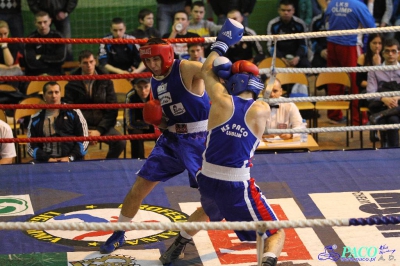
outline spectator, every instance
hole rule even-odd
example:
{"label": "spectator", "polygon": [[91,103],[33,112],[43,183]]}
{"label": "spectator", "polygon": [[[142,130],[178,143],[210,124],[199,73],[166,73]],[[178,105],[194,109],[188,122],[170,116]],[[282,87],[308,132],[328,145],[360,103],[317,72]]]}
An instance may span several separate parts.
{"label": "spectator", "polygon": [[[369,34],[368,40],[366,49],[367,48],[366,52],[358,57],[357,64],[359,66],[374,66],[381,65],[382,61],[382,47],[384,40],[382,34],[376,33],[372,33],[374,34]],[[357,85],[361,93],[366,92],[368,73],[366,72],[357,72],[356,75],[357,81]],[[370,141],[373,142],[380,141],[378,136],[377,131],[370,131]],[[367,100],[360,100],[359,103],[360,106],[368,106]],[[367,124],[367,118],[366,114],[362,114],[363,120],[363,124]]]}
{"label": "spectator", "polygon": [[[393,0],[393,10],[391,18],[391,21],[394,26],[399,26],[400,24],[400,0]],[[395,32],[394,38],[395,37],[399,42],[400,40],[400,32]]]}
{"label": "spectator", "polygon": [[221,25],[217,25],[213,22],[212,21],[204,20],[205,12],[205,6],[203,2],[204,1],[196,1],[192,4],[191,13],[191,17],[190,22],[188,27],[188,31],[194,33],[198,34],[199,36],[204,37],[216,36],[217,32],[221,29]]}
{"label": "spectator", "polygon": [[[84,117],[79,109],[65,110],[67,109],[44,109],[31,116],[28,128],[28,138],[33,137],[69,137],[78,136],[76,137],[88,136],[88,128]],[[76,142],[55,142],[33,143],[28,143],[28,153],[35,161],[42,162],[71,162],[79,160],[83,160],[84,156],[87,152],[88,145],[88,141]],[[49,81],[43,87],[43,95],[44,101],[48,104],[61,104],[61,90],[60,86],[57,82]]]}
{"label": "spectator", "polygon": [[[268,118],[264,134],[267,134],[267,129],[292,129],[303,128],[302,117],[299,110],[295,104],[291,102],[289,103],[279,103],[274,105],[270,105],[271,110],[269,120]],[[278,98],[282,97],[283,92],[280,81],[276,78],[269,98]],[[263,136],[269,138],[274,138],[276,135],[282,139],[291,139],[296,137],[300,137],[300,132],[295,134],[290,134],[268,135]]]}
{"label": "spectator", "polygon": [[[106,72],[120,74],[127,74],[137,69],[141,61],[138,50],[140,45],[136,46],[135,44],[100,44],[99,49],[99,61],[100,65],[104,70]],[[124,22],[120,17],[112,19],[110,28],[111,34],[109,34],[103,39],[136,39],[133,36],[125,34],[126,30],[126,26]]]}
{"label": "spectator", "polygon": [[[25,74],[31,76],[47,74],[48,75],[63,75],[62,64],[64,63],[66,54],[66,46],[63,44],[50,44],[52,43],[40,44],[30,43],[25,45],[24,51],[25,67]],[[51,29],[50,26],[52,21],[48,14],[44,11],[40,11],[35,14],[35,25],[37,30],[30,34],[27,38],[63,38],[60,33]]]}
{"label": "spectator", "polygon": [[[21,9],[21,0],[3,0],[1,4],[0,5],[0,20],[7,22],[9,26],[9,30],[11,34],[11,37],[17,38],[21,38],[24,37],[24,30],[23,19]],[[23,49],[23,45],[21,42],[18,46],[18,50],[21,54],[22,56]]]}
{"label": "spectator", "polygon": [[[188,32],[189,20],[187,13],[185,11],[181,10],[181,11],[176,12],[174,16],[174,22],[172,26],[172,31],[169,33],[164,34],[162,37],[165,38],[187,38],[200,37],[198,34],[194,33]],[[171,45],[174,47],[175,58],[188,59],[189,57],[188,52],[187,43],[176,43]]]}
{"label": "spectator", "polygon": [[[378,33],[369,34],[367,45],[367,49],[366,53],[360,55],[357,60],[357,66],[376,66],[382,64],[382,47],[384,40],[382,35]],[[357,85],[360,92],[366,90],[367,84],[368,72],[359,72],[356,74],[357,80]]]}
{"label": "spectator", "polygon": [[[261,44],[257,40],[252,42],[238,42],[233,46],[229,48],[225,56],[230,59],[233,63],[239,60],[246,60],[253,61],[254,58],[261,58],[261,60],[265,57],[263,51]],[[227,17],[234,20],[238,21],[239,23],[243,23],[243,17],[239,10],[232,10],[228,12]],[[244,32],[243,36],[255,36],[257,35],[255,31],[243,25],[244,27]],[[253,55],[253,50],[254,52],[255,55]]]}
{"label": "spectator", "polygon": [[[126,109],[126,122],[128,129],[128,134],[141,134],[154,133],[154,126],[145,123],[143,119],[143,109]],[[126,99],[126,103],[147,103],[150,99],[150,78],[139,78],[134,80],[134,88],[127,93]],[[131,146],[131,158],[136,158],[145,159],[144,140],[130,140]]]}
{"label": "spectator", "polygon": [[[394,6],[393,0],[364,0],[364,2],[367,6],[370,12],[374,18],[376,27],[381,27],[390,26],[392,25],[390,20],[391,20],[392,15]],[[388,33],[383,33],[384,37],[387,39],[392,38],[395,36],[394,32],[386,32]],[[364,39],[364,44],[366,43],[367,35],[364,35],[363,41]],[[367,47],[365,47],[364,52],[366,52]]]}
{"label": "spectator", "polygon": [[203,56],[204,56],[204,47],[202,43],[188,43],[189,61],[198,61],[202,63],[204,63],[205,59]]}
{"label": "spectator", "polygon": [[390,26],[390,21],[393,11],[393,0],[364,0],[364,3],[367,5],[370,12],[373,16],[377,27],[381,27]]}
{"label": "spectator", "polygon": [[227,17],[228,12],[235,9],[239,11],[243,16],[243,22],[242,24],[247,27],[248,25],[248,19],[254,8],[256,3],[256,0],[209,0],[209,2],[212,8],[213,12],[217,15],[218,19],[218,24],[221,25],[223,24]]}
{"label": "spectator", "polygon": [[[69,81],[65,88],[65,102],[73,104],[94,104],[117,103],[117,98],[114,89],[113,84],[111,80],[85,80],[83,81]],[[89,136],[118,136],[122,134],[114,128],[118,112],[118,109],[84,109],[82,112],[88,124],[89,132]],[[94,75],[103,74],[100,69],[96,67],[96,60],[92,52],[84,49],[79,55],[79,61],[80,67],[71,73],[71,75]],[[119,140],[115,141],[103,141],[110,146],[107,155],[105,159],[118,158],[119,156],[125,148],[126,144],[126,140]],[[97,141],[92,141],[91,144],[97,144]]]}
{"label": "spectator", "polygon": [[[20,64],[16,64],[15,59],[17,56],[18,51],[18,47],[16,45],[9,43],[11,44],[5,43],[0,43],[2,49],[0,59],[0,76],[12,76],[23,75],[23,73],[19,65]],[[9,32],[9,26],[7,22],[2,20],[0,20],[0,39],[3,38],[8,38]]]}
{"label": "spectator", "polygon": [[[311,62],[311,66],[316,68],[318,67],[323,68],[327,66],[327,42],[326,37],[322,37],[320,38],[313,38],[309,41],[311,41],[311,50],[313,54],[313,57]],[[311,23],[310,26],[310,31],[313,32],[324,31],[326,30],[324,18],[324,14],[322,13],[313,18]],[[318,87],[317,86],[316,90],[323,90],[327,91],[327,87],[328,86],[325,85]]]}
{"label": "spectator", "polygon": [[[289,0],[281,0],[278,9],[279,16],[273,19],[268,23],[267,32],[268,35],[303,33],[307,31],[307,27],[304,21],[294,15],[295,10],[293,3]],[[281,58],[288,67],[311,67],[307,57],[308,49],[307,40],[303,39],[293,39],[291,40],[286,40],[278,41],[276,48],[276,57]],[[274,54],[273,41],[268,41],[267,46],[269,52],[272,56]]]}
{"label": "spectator", "polygon": [[190,9],[192,2],[191,0],[157,0],[157,15],[158,29],[160,33],[161,37],[162,36],[169,32],[168,31],[169,27],[173,24],[174,17],[177,12],[182,10],[186,10],[184,11],[188,16],[190,13]]}
{"label": "spectator", "polygon": [[[193,2],[192,6],[191,17],[189,23],[188,31],[191,32],[195,33],[202,37],[205,37],[216,36],[217,32],[221,29],[221,25],[215,25],[215,23],[211,21],[203,19],[206,13],[205,7],[203,1],[195,1],[197,2]],[[205,45],[205,48],[206,54],[210,54],[210,45]]]}
{"label": "spectator", "polygon": [[[325,9],[321,9],[323,8],[321,7],[318,0],[311,0],[312,6],[312,16],[314,17],[321,14]],[[324,1],[326,0],[322,0]]]}
{"label": "spectator", "polygon": [[[312,67],[326,67],[327,65],[327,42],[326,37],[322,37],[320,38],[312,38],[311,41],[311,48],[314,56],[311,62]],[[325,27],[324,14],[322,13],[313,18],[311,23],[310,26],[310,31],[312,32],[325,31],[326,29]]]}
{"label": "spectator", "polygon": [[293,0],[294,7],[295,11],[295,16],[298,17],[303,20],[306,24],[306,25],[310,25],[311,22],[313,17],[313,8],[311,0]]}
{"label": "spectator", "polygon": [[145,39],[143,38],[149,39],[147,38],[161,37],[161,36],[158,30],[153,27],[154,25],[154,15],[152,11],[148,9],[143,9],[139,11],[138,18],[139,24],[138,28],[134,30],[131,34],[133,36],[138,39]]}
{"label": "spectator", "polygon": [[[70,19],[69,15],[73,12],[76,7],[78,3],[78,0],[50,0],[52,1],[44,0],[28,0],[28,4],[31,11],[35,14],[40,11],[44,11],[48,13],[52,20],[52,24],[54,24],[56,30],[60,32],[64,38],[71,38],[71,32]],[[68,43],[67,48],[67,56],[66,61],[73,61],[72,45]]]}
{"label": "spectator", "polygon": [[[221,26],[219,25],[214,24],[214,22],[208,20],[204,20],[205,12],[205,6],[203,2],[201,1],[196,1],[192,3],[191,14],[191,18],[189,23],[188,30],[190,32],[195,33],[202,37],[205,37],[216,36],[217,32],[221,29]],[[210,50],[210,46],[208,43],[205,47],[206,54],[209,54]]]}
{"label": "spectator", "polygon": [[[0,143],[0,165],[7,164],[12,164],[13,162],[13,158],[17,157],[16,156],[15,144],[13,143]],[[13,133],[11,127],[5,122],[1,120],[0,121],[0,138],[2,139],[9,138],[13,138]]]}
{"label": "spectator", "polygon": [[[368,107],[371,113],[370,120],[371,124],[400,124],[400,114],[399,101],[400,97],[396,96],[394,97],[382,97],[371,99]],[[368,72],[367,92],[370,93],[390,91],[396,91],[400,90],[400,70],[384,71],[377,70],[379,71],[372,71]],[[383,55],[384,61],[382,65],[386,66],[389,65],[399,65],[398,61],[398,57],[400,46],[398,41],[394,39],[389,39],[384,42],[383,51]],[[398,128],[394,130],[380,130],[381,147],[399,147],[399,135]]]}
{"label": "spectator", "polygon": [[[375,26],[374,20],[366,5],[360,1],[346,0],[331,0],[329,3],[325,13],[329,27],[327,30],[346,30],[359,28],[360,23],[364,28],[374,28]],[[327,37],[327,50],[328,52],[327,67],[355,67],[357,64],[357,35],[337,35]],[[328,117],[332,123],[337,123],[345,120],[341,110],[328,110]],[[328,95],[339,95],[345,93],[343,86],[335,84],[328,84]],[[351,110],[353,125],[359,125],[358,105],[358,101],[352,101]],[[356,84],[356,73],[350,73],[351,81],[351,87],[350,94],[358,94],[358,88]]]}

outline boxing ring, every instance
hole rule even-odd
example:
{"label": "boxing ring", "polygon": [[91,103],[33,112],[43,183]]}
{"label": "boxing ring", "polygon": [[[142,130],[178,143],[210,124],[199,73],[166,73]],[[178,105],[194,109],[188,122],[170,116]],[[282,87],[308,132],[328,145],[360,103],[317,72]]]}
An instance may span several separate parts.
{"label": "boxing ring", "polygon": [[[177,230],[162,229],[128,230],[126,244],[111,254],[99,254],[99,247],[108,237],[112,230],[97,230],[77,231],[54,229],[34,229],[4,230],[3,223],[57,224],[66,223],[116,223],[124,196],[135,180],[135,174],[140,168],[144,161],[131,159],[98,160],[68,163],[33,164],[5,165],[0,170],[0,265],[79,265],[162,265],[158,259],[177,235]],[[254,167],[250,170],[281,221],[291,221],[313,219],[338,219],[383,217],[400,215],[400,149],[379,149],[377,150],[325,151],[306,153],[256,154],[253,160]],[[284,248],[279,259],[279,265],[400,265],[400,224],[385,225],[379,223],[366,226],[285,226],[286,238]],[[255,265],[257,261],[256,243],[241,243],[231,229],[202,230],[193,239],[193,243],[186,248],[184,259],[175,261],[172,265]],[[189,187],[186,172],[164,183],[160,183],[144,201],[140,211],[131,223],[153,224],[174,222],[181,225],[194,210],[200,206],[199,193]],[[291,132],[324,132],[378,129],[383,126],[355,126],[328,129],[314,128],[300,130],[271,130],[270,133]],[[55,76],[33,77],[1,77],[2,80],[58,80],[87,79],[87,77]],[[303,71],[307,73],[318,73],[324,71],[344,71],[328,69],[277,69],[273,68],[261,70],[261,74],[282,71]],[[374,97],[375,95],[354,95],[334,96],[338,101]],[[290,98],[281,101],[297,101],[332,100],[328,98],[318,97]],[[98,78],[123,78],[138,77],[142,74],[105,75]],[[111,108],[138,108],[137,105],[119,104]],[[274,38],[278,36],[255,36],[244,40]],[[77,43],[76,38],[59,41],[65,43]],[[201,39],[205,42],[214,42],[215,38]],[[101,140],[101,137],[92,137],[88,140]],[[92,42],[104,43],[103,38]],[[400,125],[389,125],[392,130]],[[9,38],[11,43],[20,40]],[[400,95],[396,92],[383,95]],[[25,108],[34,108],[38,106],[32,105]],[[125,139],[135,139],[131,135]],[[63,141],[61,137],[53,141]],[[373,32],[370,28],[364,32]]]}
{"label": "boxing ring", "polygon": [[[400,160],[400,148],[362,151],[341,151],[255,155],[252,176],[257,177],[257,183],[273,206],[281,220],[320,219],[398,215],[400,211],[400,172],[397,165]],[[144,161],[129,159],[52,164],[51,171],[47,164],[34,164],[10,165],[2,167],[0,173],[1,186],[0,190],[1,208],[0,222],[114,222],[119,213],[120,203],[135,179],[135,173]],[[128,231],[127,244],[112,255],[103,255],[98,252],[98,245],[109,236],[91,231],[25,230],[0,231],[0,263],[14,253],[16,257],[24,258],[23,254],[46,254],[50,257],[63,257],[65,261],[82,261],[90,258],[96,261],[111,261],[116,254],[135,258],[139,265],[157,265],[158,256],[171,244],[176,231]],[[400,225],[376,225],[359,227],[322,227],[287,229],[287,239],[279,262],[291,261],[295,265],[334,265],[329,259],[321,260],[326,246],[337,245],[336,252],[342,255],[344,248],[376,247],[388,264],[389,256],[388,250],[398,250],[391,255],[398,261]],[[177,261],[172,265],[253,265],[256,260],[255,244],[238,244],[231,230],[202,231],[194,237],[194,245],[189,245],[185,253],[185,259]],[[199,193],[188,187],[187,174],[183,173],[167,182],[159,184],[145,200],[142,210],[133,222],[150,222],[184,221],[193,210],[199,206]],[[14,213],[7,214],[5,207],[16,207]],[[18,205],[26,201],[26,208]]]}

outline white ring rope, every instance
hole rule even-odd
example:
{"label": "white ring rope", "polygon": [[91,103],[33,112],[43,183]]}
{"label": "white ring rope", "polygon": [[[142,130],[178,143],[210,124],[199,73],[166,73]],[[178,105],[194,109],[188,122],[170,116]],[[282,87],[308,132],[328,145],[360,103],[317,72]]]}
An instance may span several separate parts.
{"label": "white ring rope", "polygon": [[33,223],[31,222],[0,222],[0,230],[61,230],[84,231],[137,230],[222,230],[251,230],[256,231],[262,229],[264,230],[284,228],[296,228],[334,226],[349,226],[349,219],[312,219],[308,220],[276,221],[244,222],[176,222],[144,223],[91,223],[42,222]]}
{"label": "white ring rope", "polygon": [[[270,35],[245,36],[242,37],[241,41],[268,41],[275,40],[275,41],[296,39],[315,38],[327,37],[331,36],[352,35],[378,33],[396,32],[400,31],[400,26],[392,26],[388,27],[369,28],[361,29],[342,30],[328,31],[324,31],[310,32],[290,34]],[[212,43],[216,41],[216,37],[205,37],[204,40],[205,43]]]}
{"label": "white ring rope", "polygon": [[376,130],[391,130],[400,129],[400,124],[389,124],[385,125],[376,125],[354,126],[346,126],[338,127],[340,126],[330,127],[307,128],[287,129],[267,129],[267,134],[281,134],[308,133],[319,133],[342,132],[353,131]]}
{"label": "white ring rope", "polygon": [[268,98],[270,99],[259,98],[261,99],[268,103],[275,103],[298,102],[315,102],[334,101],[357,100],[373,98],[390,97],[396,96],[400,96],[400,91],[394,91],[390,92],[383,92],[359,94],[341,95],[321,96],[303,97],[283,98],[285,97],[279,98]]}
{"label": "white ring rope", "polygon": [[[347,67],[333,67],[319,68],[321,67],[315,68],[298,68],[292,67],[284,68],[274,67],[274,72],[279,73],[298,73],[315,74],[328,72],[331,73],[344,72],[348,73],[353,72],[358,72],[381,71],[391,71],[400,69],[400,65],[390,65],[386,66],[380,65],[382,66],[369,66]],[[271,69],[267,68],[263,68],[259,69],[259,74],[267,74],[271,73]]]}

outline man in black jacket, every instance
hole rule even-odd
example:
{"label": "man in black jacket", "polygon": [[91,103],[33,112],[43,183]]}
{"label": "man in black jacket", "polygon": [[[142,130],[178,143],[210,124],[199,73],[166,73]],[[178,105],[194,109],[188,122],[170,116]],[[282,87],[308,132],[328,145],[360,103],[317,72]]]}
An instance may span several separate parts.
{"label": "man in black jacket", "polygon": [[[82,81],[69,81],[65,89],[65,102],[73,104],[94,104],[117,103],[116,93],[115,93],[113,84],[111,80],[84,80]],[[89,130],[89,136],[107,136],[122,135],[119,131],[114,128],[118,112],[118,109],[83,109],[82,112],[88,124]],[[102,74],[100,70],[96,66],[96,60],[92,52],[84,49],[79,55],[79,59],[80,67],[71,74],[74,75],[93,75]],[[109,150],[106,157],[107,159],[114,158],[118,158],[126,146],[126,140],[119,140],[117,141],[105,141],[105,143],[109,145]],[[92,144],[97,144],[97,142],[93,140]]]}
{"label": "man in black jacket", "polygon": [[[46,74],[51,75],[63,75],[62,64],[64,63],[66,55],[66,48],[65,44],[53,44],[49,43],[45,44],[35,43],[25,44],[24,52],[25,66],[25,74],[33,76]],[[52,21],[47,12],[41,11],[35,14],[35,25],[37,30],[30,34],[27,38],[64,38],[61,34],[56,31],[50,29],[51,21]]]}
{"label": "man in black jacket", "polygon": [[[128,128],[128,134],[143,134],[154,133],[154,126],[145,123],[143,119],[143,109],[138,108],[134,109],[126,109],[126,124]],[[126,103],[147,103],[150,99],[150,78],[139,78],[134,80],[134,88],[127,93],[126,99]],[[131,158],[138,158],[142,159],[145,158],[144,144],[144,140],[130,140],[131,144]]]}
{"label": "man in black jacket", "polygon": [[[276,17],[269,21],[267,28],[267,35],[275,35],[288,34],[303,33],[307,31],[307,26],[303,20],[293,15],[295,11],[293,2],[289,0],[280,0],[278,10],[279,16]],[[299,68],[310,67],[310,63],[307,56],[308,52],[308,48],[307,39],[299,39],[297,40],[286,40],[278,41],[276,47],[276,57],[281,58],[288,67],[294,67]],[[275,51],[274,42],[275,41],[271,40],[267,42],[268,51],[272,56]]]}
{"label": "man in black jacket", "polygon": [[[99,61],[100,65],[105,72],[120,74],[128,74],[136,69],[139,65],[141,61],[138,49],[141,47],[136,45],[131,43],[132,44],[100,44],[99,49]],[[132,40],[136,38],[131,35],[126,34],[126,24],[122,19],[117,17],[112,19],[111,23],[110,28],[111,33],[105,36],[104,39],[130,39]]]}
{"label": "man in black jacket", "polygon": [[212,8],[213,12],[217,15],[218,19],[218,24],[221,25],[223,24],[227,17],[228,12],[235,9],[236,10],[240,11],[243,16],[243,22],[242,24],[247,27],[248,25],[248,18],[249,16],[252,12],[254,8],[257,1],[255,0],[210,0],[209,2]]}
{"label": "man in black jacket", "polygon": [[[40,11],[44,11],[48,13],[52,20],[52,25],[53,23],[56,29],[62,34],[64,38],[71,38],[71,31],[70,20],[69,15],[73,12],[77,5],[78,0],[53,0],[49,1],[39,0],[27,0],[28,4],[31,11],[35,14]],[[72,45],[68,43],[67,48],[67,61],[73,61],[72,50]]]}
{"label": "man in black jacket", "polygon": [[[88,130],[86,121],[79,109],[68,110],[64,109],[44,109],[39,112],[31,116],[28,128],[28,138],[33,137],[63,137],[88,136]],[[56,142],[34,143],[28,143],[28,154],[38,162],[71,162],[77,160],[82,160],[87,151],[88,145],[88,141],[83,141],[79,142]],[[57,82],[49,81],[43,87],[43,97],[46,103],[51,104],[61,104],[61,91],[60,86]]]}

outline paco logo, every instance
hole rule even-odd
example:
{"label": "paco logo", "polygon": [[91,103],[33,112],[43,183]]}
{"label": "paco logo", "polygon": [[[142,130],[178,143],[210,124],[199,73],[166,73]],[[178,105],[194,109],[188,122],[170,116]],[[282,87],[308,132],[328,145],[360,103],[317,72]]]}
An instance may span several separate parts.
{"label": "paco logo", "polygon": [[[101,204],[72,206],[53,210],[33,216],[27,222],[50,222],[54,223],[67,222],[117,222],[122,204],[113,204]],[[28,230],[23,233],[40,241],[60,244],[70,246],[97,247],[107,240],[114,231],[79,231],[43,230]],[[187,221],[188,215],[182,212],[167,208],[153,205],[141,205],[140,210],[131,222],[182,222]],[[126,240],[126,246],[133,246],[158,242],[177,236],[178,231],[163,230],[133,230],[125,232]]]}
{"label": "paco logo", "polygon": [[[335,193],[320,193],[310,194],[310,196],[318,208],[326,219],[347,219],[351,217],[370,217],[392,215],[398,215],[400,212],[400,190],[383,190],[381,191],[354,191]],[[333,228],[346,247],[355,247],[366,246],[370,247],[382,243],[390,247],[397,247],[399,250],[399,243],[398,239],[400,235],[400,228],[397,226],[389,226],[383,224],[359,227],[356,230],[352,230],[350,235],[348,227],[335,227]],[[366,235],[373,235],[373,237],[365,238]],[[335,207],[332,206],[332,202],[335,202]],[[346,208],[340,207],[345,205]]]}
{"label": "paco logo", "polygon": [[29,195],[16,195],[14,196],[1,196],[0,199],[0,216],[18,216],[30,214],[34,214],[32,206]]}
{"label": "paco logo", "polygon": [[344,246],[341,255],[336,244],[330,246],[326,246],[324,251],[318,255],[318,259],[323,261],[324,260],[328,260],[337,261],[339,260],[343,262],[365,262],[388,261],[395,261],[395,258],[393,254],[397,249],[391,249],[386,245],[380,245],[380,247],[370,246],[359,246],[361,247]]}
{"label": "paco logo", "polygon": [[168,92],[169,93],[165,93],[161,95],[159,95],[159,98],[158,96],[160,103],[161,106],[172,103],[172,99],[170,93]]}

